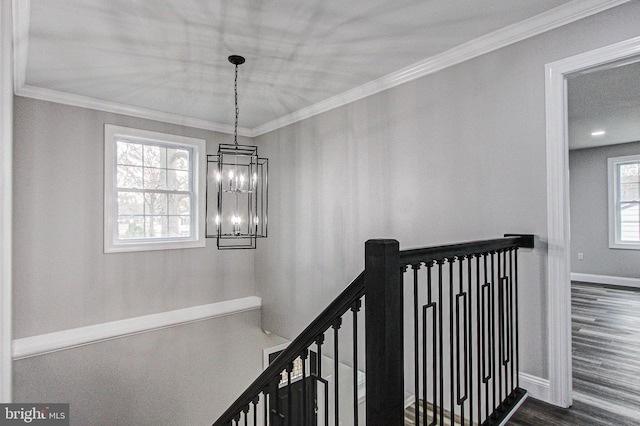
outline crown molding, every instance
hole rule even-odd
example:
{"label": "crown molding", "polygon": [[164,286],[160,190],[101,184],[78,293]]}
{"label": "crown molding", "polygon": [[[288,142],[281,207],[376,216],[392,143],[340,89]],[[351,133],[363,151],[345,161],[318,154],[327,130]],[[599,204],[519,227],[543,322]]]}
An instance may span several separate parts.
{"label": "crown molding", "polygon": [[[152,120],[224,133],[230,134],[234,134],[234,126],[222,124],[201,119],[134,106],[53,90],[28,85],[24,85],[14,93],[18,96],[53,102],[67,105],[80,107]],[[241,136],[252,137],[253,133],[249,129],[238,127],[238,134]]]}
{"label": "crown molding", "polygon": [[[252,128],[238,128],[238,135],[248,137],[255,137],[356,101],[482,55],[631,1],[629,0],[574,0],[568,3],[462,44],[444,52],[425,59],[400,70],[271,121]],[[230,134],[234,132],[233,126],[196,118],[138,107],[26,85],[26,71],[28,47],[29,8],[30,0],[12,0],[21,7],[14,14],[15,95],[126,115]]]}
{"label": "crown molding", "polygon": [[88,326],[17,339],[13,341],[13,359],[17,360],[87,345],[146,332],[154,331],[166,328],[220,317],[244,312],[261,308],[261,298],[253,296],[235,299],[198,306],[131,318]]}
{"label": "crown molding", "polygon": [[252,129],[253,137],[258,136],[375,94],[493,51],[573,22],[628,2],[629,0],[575,0],[547,11],[526,20],[516,23],[475,39],[433,56],[397,71],[350,90],[256,127]]}

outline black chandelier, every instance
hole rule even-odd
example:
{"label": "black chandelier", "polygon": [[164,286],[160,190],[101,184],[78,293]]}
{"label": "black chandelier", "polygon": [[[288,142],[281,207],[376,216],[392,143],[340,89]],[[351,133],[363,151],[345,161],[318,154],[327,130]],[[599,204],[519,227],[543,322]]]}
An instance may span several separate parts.
{"label": "black chandelier", "polygon": [[235,115],[234,144],[220,144],[216,155],[207,155],[206,238],[217,238],[217,249],[256,249],[256,239],[267,237],[268,181],[268,159],[259,157],[256,146],[238,144],[237,139],[239,110],[238,105],[238,66],[245,62],[245,57],[233,55],[227,59],[235,66],[234,92],[235,96]]}

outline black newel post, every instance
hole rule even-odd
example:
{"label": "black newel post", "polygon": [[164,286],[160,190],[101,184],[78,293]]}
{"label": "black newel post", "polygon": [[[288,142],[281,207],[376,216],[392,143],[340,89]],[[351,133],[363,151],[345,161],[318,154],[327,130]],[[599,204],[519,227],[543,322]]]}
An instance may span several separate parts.
{"label": "black newel post", "polygon": [[399,243],[395,240],[378,239],[365,242],[365,309],[366,331],[366,416],[368,425],[400,426],[404,424],[403,345],[403,294],[401,282],[401,271],[399,263]]}

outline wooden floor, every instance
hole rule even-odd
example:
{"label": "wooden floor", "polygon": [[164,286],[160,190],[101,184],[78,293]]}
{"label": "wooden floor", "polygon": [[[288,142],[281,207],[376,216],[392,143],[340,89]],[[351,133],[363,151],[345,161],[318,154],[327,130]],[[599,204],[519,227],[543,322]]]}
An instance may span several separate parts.
{"label": "wooden floor", "polygon": [[563,425],[612,426],[640,425],[640,290],[572,282],[572,323],[574,404],[570,409],[560,409],[529,398],[507,424],[513,426]]}

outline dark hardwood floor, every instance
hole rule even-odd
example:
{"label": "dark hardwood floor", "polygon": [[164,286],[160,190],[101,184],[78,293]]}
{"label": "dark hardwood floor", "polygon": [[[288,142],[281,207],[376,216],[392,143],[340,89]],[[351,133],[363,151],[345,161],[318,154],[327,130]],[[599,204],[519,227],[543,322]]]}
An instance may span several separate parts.
{"label": "dark hardwood floor", "polygon": [[574,404],[570,409],[561,409],[529,398],[507,424],[513,426],[563,425],[612,426],[640,425],[640,290],[573,282],[572,287],[572,323]]}

